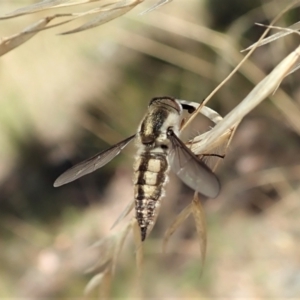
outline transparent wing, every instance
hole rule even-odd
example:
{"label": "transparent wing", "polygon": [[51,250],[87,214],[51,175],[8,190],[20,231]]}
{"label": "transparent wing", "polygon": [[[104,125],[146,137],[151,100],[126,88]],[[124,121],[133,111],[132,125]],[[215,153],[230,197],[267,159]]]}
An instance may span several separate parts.
{"label": "transparent wing", "polygon": [[88,159],[79,163],[68,170],[58,177],[54,183],[54,187],[57,187],[73,181],[100,168],[109,162],[121,152],[128,144],[130,142],[134,139],[135,135],[133,135],[128,138],[114,145],[108,149],[103,151]]}
{"label": "transparent wing", "polygon": [[168,133],[172,146],[170,150],[169,158],[170,160],[171,168],[184,183],[191,188],[200,193],[208,197],[213,198],[217,196],[220,190],[220,184],[218,179],[214,173],[199,159],[194,155],[176,135],[172,130],[169,130]]}

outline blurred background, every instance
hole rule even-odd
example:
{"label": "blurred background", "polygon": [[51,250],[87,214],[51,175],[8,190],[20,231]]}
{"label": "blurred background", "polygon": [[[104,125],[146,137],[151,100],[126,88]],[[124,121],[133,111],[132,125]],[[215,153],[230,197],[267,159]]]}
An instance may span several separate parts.
{"label": "blurred background", "polygon": [[[74,297],[82,297],[84,287],[93,275],[83,273],[94,260],[85,250],[97,240],[111,234],[110,227],[133,197],[132,180],[133,144],[101,170],[60,188],[53,188],[53,181],[68,168],[134,133],[152,97],[167,95],[199,103],[222,81],[244,56],[240,51],[255,42],[264,30],[254,22],[267,23],[287,5],[289,1],[191,0],[176,0],[144,16],[139,14],[156,1],[146,1],[122,17],[95,29],[72,35],[60,36],[56,34],[75,27],[70,25],[41,32],[26,44],[1,57],[0,65],[0,297],[27,297],[31,299]],[[199,245],[193,220],[189,218],[171,239],[167,255],[161,256],[161,246],[164,232],[179,212],[190,203],[193,193],[172,175],[155,228],[145,243],[145,263],[142,283],[144,297],[164,299],[226,297],[238,299],[251,298],[255,299],[300,297],[300,231],[299,227],[300,209],[300,143],[299,132],[300,120],[291,122],[289,116],[300,107],[299,72],[286,78],[277,93],[258,107],[242,121],[225,157],[216,172],[222,183],[222,191],[218,197],[203,203],[207,220],[208,247],[206,260],[202,276]],[[236,74],[208,104],[223,116],[233,109],[270,70],[298,45],[299,37],[292,35],[258,49]],[[120,257],[112,287],[112,297],[131,298],[135,279],[135,263],[134,248],[129,241]],[[9,36],[48,14],[47,12],[1,21],[0,37]],[[207,130],[213,125],[200,115],[182,136],[187,139]],[[15,1],[1,0],[0,5],[1,15],[36,1]],[[299,9],[294,9],[283,16],[277,24],[286,27],[299,21]],[[121,222],[114,230],[122,228]]]}

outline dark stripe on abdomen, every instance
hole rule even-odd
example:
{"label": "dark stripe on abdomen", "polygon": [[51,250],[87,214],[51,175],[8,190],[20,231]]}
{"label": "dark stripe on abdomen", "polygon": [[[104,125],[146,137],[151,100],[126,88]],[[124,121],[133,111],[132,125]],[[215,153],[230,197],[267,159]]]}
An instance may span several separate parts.
{"label": "dark stripe on abdomen", "polygon": [[162,153],[157,153],[145,152],[138,156],[134,165],[134,182],[135,186],[134,191],[136,213],[136,217],[141,231],[141,237],[142,241],[146,238],[147,230],[152,227],[158,213],[159,201],[163,195],[163,188],[166,181],[166,174],[168,170],[168,163],[166,154]]}

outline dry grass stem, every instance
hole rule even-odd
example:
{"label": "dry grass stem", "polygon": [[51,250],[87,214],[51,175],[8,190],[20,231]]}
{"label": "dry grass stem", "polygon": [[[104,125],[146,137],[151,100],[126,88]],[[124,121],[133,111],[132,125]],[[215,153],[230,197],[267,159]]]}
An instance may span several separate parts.
{"label": "dry grass stem", "polygon": [[[277,38],[275,39],[278,39],[292,33],[299,35],[300,35],[300,31],[299,33],[300,27],[300,22],[298,22],[294,24],[296,26],[291,26],[287,28],[276,26],[267,25],[258,23],[255,23],[259,26],[280,30],[282,32],[279,32]],[[289,72],[285,75],[287,76],[293,73],[299,69],[300,68],[300,64],[296,64],[294,68]],[[266,42],[266,43],[258,45],[258,47],[259,47],[268,43]],[[246,50],[255,45],[253,45],[248,48],[242,51],[246,51]],[[278,85],[273,94],[274,94],[279,86],[280,85]],[[275,34],[270,37],[270,38],[275,36],[277,34]],[[269,41],[268,42],[272,42],[273,40],[273,39]],[[265,41],[266,39],[262,40]]]}
{"label": "dry grass stem", "polygon": [[0,16],[0,20],[4,20],[6,19],[13,18],[29,14],[31,14],[39,12],[46,10],[76,6],[84,4],[99,2],[103,2],[105,3],[100,7],[104,7],[116,4],[120,6],[120,2],[124,3],[124,1],[114,0],[112,1],[94,0],[90,0],[74,1],[70,3],[70,0],[52,0],[48,1],[44,1],[33,4],[16,10],[10,13],[3,15]]}
{"label": "dry grass stem", "polygon": [[[96,287],[100,285],[103,286],[104,291],[103,292],[107,298],[110,293],[110,287],[113,276],[115,271],[118,258],[123,248],[126,239],[130,231],[136,226],[136,221],[133,217],[125,226],[122,230],[115,234],[104,238],[97,242],[91,247],[97,249],[99,253],[99,260],[90,268],[85,273],[98,272],[90,281],[87,285],[85,291],[86,294],[90,294]],[[140,251],[142,249],[137,249]]]}
{"label": "dry grass stem", "polygon": [[102,284],[103,280],[103,279],[105,275],[104,273],[100,273],[100,274],[95,275],[88,283],[85,288],[84,293],[86,295],[90,294],[90,293]]}
{"label": "dry grass stem", "polygon": [[253,48],[261,47],[262,46],[270,43],[288,35],[295,32],[299,34],[298,30],[300,30],[300,22],[298,22],[286,28],[279,27],[261,24],[260,23],[256,23],[256,25],[277,29],[281,30],[281,31],[270,36],[261,40],[260,42],[257,42],[253,44],[245,49],[244,49],[240,52],[243,52],[251,50]]}
{"label": "dry grass stem", "polygon": [[111,228],[112,229],[120,223],[118,222],[120,222],[133,210],[135,203],[134,201],[131,201],[125,208],[123,211],[113,224]]}
{"label": "dry grass stem", "polygon": [[182,225],[182,224],[189,216],[192,212],[192,205],[191,203],[187,206],[180,212],[169,226],[164,235],[162,246],[162,251],[164,255],[166,252],[167,246],[169,239],[177,229],[178,227]]}
{"label": "dry grass stem", "polygon": [[[241,103],[225,116],[223,120],[216,125],[205,137],[205,139],[202,138],[198,143],[194,143],[193,151],[197,154],[205,153],[207,148],[211,148],[218,140],[221,137],[232,128],[236,126],[247,114],[271,94],[274,90],[281,82],[286,75],[295,64],[299,58],[300,52],[300,45],[297,49],[290,54],[277,65],[271,73],[267,76],[249,93],[247,97],[243,99]],[[299,122],[296,122],[297,123],[299,127]]]}
{"label": "dry grass stem", "polygon": [[202,272],[205,260],[206,255],[207,241],[207,231],[206,226],[205,213],[202,206],[197,193],[195,193],[192,203],[192,212],[195,223],[198,238],[201,260],[201,272]]}
{"label": "dry grass stem", "polygon": [[137,222],[135,218],[134,217],[133,232],[134,239],[135,245],[136,267],[137,272],[136,273],[135,293],[139,298],[140,298],[142,294],[141,284],[142,280],[143,261],[144,255],[143,243],[141,240],[141,232]]}
{"label": "dry grass stem", "polygon": [[141,13],[141,15],[148,13],[160,7],[161,6],[166,4],[174,0],[159,0],[157,3],[148,9]]}

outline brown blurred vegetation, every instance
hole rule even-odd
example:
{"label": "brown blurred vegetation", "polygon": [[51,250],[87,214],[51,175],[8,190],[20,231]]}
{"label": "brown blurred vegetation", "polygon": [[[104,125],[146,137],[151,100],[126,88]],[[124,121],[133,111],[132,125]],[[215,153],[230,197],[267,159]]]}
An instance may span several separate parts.
{"label": "brown blurred vegetation", "polygon": [[[134,147],[130,147],[119,157],[99,171],[58,189],[52,187],[55,178],[72,165],[134,133],[150,99],[155,96],[166,95],[197,102],[201,102],[232,69],[242,56],[238,52],[258,39],[264,29],[254,26],[254,22],[267,23],[284,7],[284,2],[268,1],[212,0],[208,1],[191,0],[173,2],[141,17],[142,7],[138,7],[126,15],[98,28],[70,36],[58,36],[59,28],[43,32],[32,40],[2,57],[0,67],[0,236],[0,298],[27,297],[31,299],[47,298],[82,297],[83,289],[92,275],[83,273],[98,256],[87,248],[96,241],[110,234],[110,227],[132,197],[131,166]],[[145,245],[146,252],[143,280],[143,293],[146,298],[170,299],[212,297],[243,299],[247,297],[254,299],[300,297],[300,231],[298,223],[300,215],[300,191],[299,187],[300,167],[300,139],[297,131],[274,102],[267,100],[253,111],[241,124],[237,131],[226,157],[217,171],[223,186],[219,197],[205,202],[208,232],[208,249],[205,267],[201,278],[198,243],[193,223],[189,219],[172,238],[166,256],[161,257],[161,243],[164,231],[176,215],[192,198],[193,193],[172,175],[157,224]],[[259,81],[262,73],[266,74],[297,45],[299,37],[292,35],[256,50],[241,73],[237,73],[208,105],[224,116],[236,106]],[[112,297],[129,298],[134,294],[135,268],[133,248],[128,244],[121,256],[113,284]],[[0,36],[12,34],[35,20],[36,14],[2,22]],[[299,72],[287,78],[281,87],[296,105],[300,105]],[[184,137],[190,137],[207,130],[211,124],[199,116]],[[4,13],[30,3],[30,1],[1,1],[0,11]],[[299,20],[299,8],[283,16],[280,26],[287,26]],[[212,28],[209,34],[198,36],[198,41],[189,37],[193,29]],[[233,46],[230,50],[227,41]]]}

